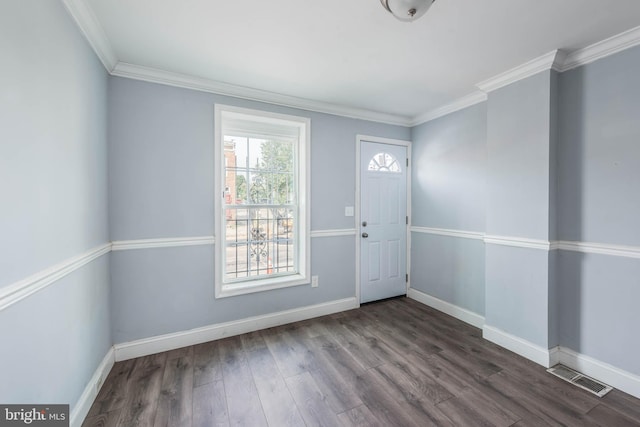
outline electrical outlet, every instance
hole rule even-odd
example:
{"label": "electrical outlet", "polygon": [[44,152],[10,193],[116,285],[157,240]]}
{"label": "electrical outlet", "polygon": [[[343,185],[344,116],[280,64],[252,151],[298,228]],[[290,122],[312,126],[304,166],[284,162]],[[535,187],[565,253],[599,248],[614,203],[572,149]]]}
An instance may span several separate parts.
{"label": "electrical outlet", "polygon": [[318,287],[318,276],[312,276],[311,285],[313,287]]}

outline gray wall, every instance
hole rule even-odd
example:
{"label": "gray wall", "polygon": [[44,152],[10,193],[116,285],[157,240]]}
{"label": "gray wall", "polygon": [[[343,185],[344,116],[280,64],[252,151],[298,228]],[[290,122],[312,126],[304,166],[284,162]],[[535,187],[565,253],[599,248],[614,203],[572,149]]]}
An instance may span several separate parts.
{"label": "gray wall", "polygon": [[[219,103],[307,117],[311,118],[311,230],[355,228],[354,217],[344,217],[344,207],[355,205],[355,137],[360,134],[409,140],[410,129],[299,110],[115,77],[110,79],[109,124],[110,227],[112,240],[205,236],[214,235],[213,179],[214,105]],[[119,343],[171,332],[355,296],[355,237],[312,238],[312,274],[319,276],[320,287],[303,286],[214,300],[214,259],[212,246],[185,247],[114,252],[112,256],[112,323],[114,342]]]}
{"label": "gray wall", "polygon": [[3,86],[0,99],[0,192],[4,200],[0,212],[0,287],[9,284],[107,241],[106,168],[105,120],[106,114],[106,73],[62,6],[56,2],[7,0],[1,3],[0,48],[4,59],[0,74]]}
{"label": "gray wall", "polygon": [[412,128],[412,225],[426,227],[482,232],[485,228],[487,157],[486,145],[487,135],[487,104],[484,102]]}
{"label": "gray wall", "polygon": [[559,135],[561,143],[558,155],[559,169],[558,226],[561,240],[580,241],[640,246],[640,228],[637,223],[640,212],[640,198],[637,193],[640,180],[640,85],[637,80],[640,69],[640,48],[636,47],[560,75],[560,118]]}
{"label": "gray wall", "polygon": [[[636,193],[640,175],[640,85],[636,84],[640,63],[640,48],[634,48],[560,75],[541,73],[515,85],[532,86],[529,98],[505,88],[489,102],[520,107],[488,111],[486,102],[410,129],[332,116],[106,76],[105,70],[58,1],[6,0],[0,3],[0,49],[4,60],[0,72],[0,192],[4,201],[0,214],[0,289],[110,240],[213,235],[214,227],[213,192],[213,104],[221,103],[311,117],[312,124],[312,230],[354,228],[353,218],[343,216],[345,206],[355,204],[355,134],[413,140],[413,226],[484,232],[506,235],[640,246],[640,199]],[[355,296],[354,237],[313,238],[312,243],[312,274],[321,276],[319,289],[303,286],[217,300],[213,299],[213,246],[200,246],[122,251],[95,260],[39,292],[0,311],[0,335],[7,350],[0,353],[0,401],[6,403],[45,402],[74,404],[111,344]],[[636,302],[640,299],[640,260],[563,251],[550,255],[534,250],[488,246],[477,240],[412,233],[412,287],[478,313],[499,324],[527,323],[508,330],[539,345],[556,343],[639,375]],[[489,270],[496,296],[485,300],[485,269]],[[534,144],[548,119],[548,149]],[[526,109],[530,99],[538,99],[549,109]],[[549,79],[550,92],[540,92],[538,79]],[[546,298],[532,283],[549,282]],[[498,157],[487,158],[488,144],[496,144]],[[486,127],[488,122],[503,123],[499,130]]]}
{"label": "gray wall", "polygon": [[[466,231],[484,232],[486,203],[486,102],[476,105],[412,128],[412,205],[411,220],[413,226]],[[485,306],[484,286],[485,262],[483,241],[413,232],[411,254],[411,287],[450,303],[483,315]]]}
{"label": "gray wall", "polygon": [[487,177],[487,203],[486,230],[487,234],[548,240],[550,228],[549,224],[550,152],[549,147],[551,119],[551,71],[546,71],[491,92],[488,99],[487,126],[487,150],[488,154]]}
{"label": "gray wall", "polygon": [[640,301],[640,260],[636,259],[594,254],[587,254],[560,250],[558,276],[560,285],[558,290],[561,309],[559,313],[559,339],[561,345],[639,376],[640,366],[638,335],[638,301]]}
{"label": "gray wall", "polygon": [[411,288],[415,289],[449,303],[466,309],[482,316],[485,314],[485,250],[484,241],[455,237],[413,232],[411,246]]}
{"label": "gray wall", "polygon": [[[487,235],[494,235],[548,241],[555,230],[555,186],[556,129],[552,127],[558,123],[552,115],[557,111],[557,72],[547,70],[493,91],[488,94],[487,133],[487,150],[488,156],[486,229]],[[546,349],[557,346],[554,321],[550,308],[555,275],[553,254],[546,250],[499,245],[488,242],[486,246],[485,295],[486,300],[485,321],[487,325],[524,339]]]}
{"label": "gray wall", "polygon": [[111,346],[109,295],[109,255],[104,255],[89,264],[75,271],[40,291],[0,311],[0,335],[3,341],[0,357],[0,398],[3,403],[50,403],[71,404],[71,410]]}
{"label": "gray wall", "polygon": [[[76,256],[108,241],[107,214],[106,118],[107,74],[59,1],[5,0],[0,3],[0,50],[3,59],[0,69],[0,190],[2,201],[0,216],[0,287],[9,285],[71,257]],[[0,333],[3,350],[0,355],[0,401],[4,403],[75,403],[111,344],[109,314],[109,258],[103,256],[44,289],[0,311]]]}
{"label": "gray wall", "polygon": [[[636,47],[588,65],[563,73],[560,77],[560,114],[558,163],[559,167],[558,232],[561,240],[640,246],[640,199],[638,188],[640,181],[640,87],[637,80],[640,69],[640,48]],[[640,348],[637,338],[638,311],[636,302],[640,300],[640,259],[623,258],[605,255],[583,254],[561,251],[559,261],[560,340],[562,345],[640,376],[639,352]]]}
{"label": "gray wall", "polygon": [[485,325],[494,327],[535,344],[545,349],[558,345],[550,341],[549,328],[549,283],[550,253],[544,250],[486,244],[486,309]]}
{"label": "gray wall", "polygon": [[[487,233],[517,237],[640,246],[640,200],[637,189],[640,178],[640,88],[637,77],[640,67],[640,48],[636,47],[561,74],[545,72],[492,93],[487,104],[504,108],[494,108],[487,114],[489,139],[478,137],[477,150],[469,143],[468,128],[487,129],[487,123],[473,119],[472,107],[414,128],[413,209],[413,224],[428,227],[484,231],[483,227],[473,227],[481,219],[485,208],[470,209],[471,189],[478,191],[479,185],[467,179],[472,171],[477,181],[493,188],[478,193],[487,197]],[[635,325],[637,321],[637,302],[640,298],[640,260],[606,255],[586,254],[562,250],[549,253],[541,250],[482,244],[475,240],[412,233],[412,287],[451,303],[485,315],[488,323],[541,346],[561,345],[637,375],[640,371]],[[477,289],[488,286],[477,274],[485,266],[493,286],[485,301],[477,296]],[[490,149],[489,167],[473,153]],[[547,146],[535,142],[547,138]]]}

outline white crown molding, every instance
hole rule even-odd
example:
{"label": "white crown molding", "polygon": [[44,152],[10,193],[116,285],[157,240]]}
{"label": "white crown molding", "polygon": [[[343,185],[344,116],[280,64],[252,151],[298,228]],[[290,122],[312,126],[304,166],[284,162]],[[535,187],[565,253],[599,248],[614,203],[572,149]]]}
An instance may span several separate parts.
{"label": "white crown molding", "polygon": [[585,355],[579,353],[565,347],[559,347],[559,353],[558,362],[577,371],[603,382],[620,390],[636,397],[640,399],[640,376],[628,372],[606,363]]}
{"label": "white crown molding", "polygon": [[82,254],[68,259],[64,261],[30,276],[24,279],[4,287],[0,288],[0,311],[33,294],[39,291],[99,257],[109,252],[112,244],[108,243],[97,247]]}
{"label": "white crown molding", "polygon": [[215,242],[214,236],[202,236],[200,237],[166,238],[146,239],[134,240],[116,241],[112,242],[112,251],[159,248],[188,246],[207,245],[213,245]]}
{"label": "white crown molding", "polygon": [[640,44],[640,26],[639,26],[586,47],[569,53],[559,71],[566,71],[595,61],[602,58],[609,56]]}
{"label": "white crown molding", "polygon": [[567,54],[560,50],[555,50],[475,85],[484,93],[474,92],[450,103],[411,118],[403,116],[295,97],[216,81],[122,62],[118,58],[105,32],[95,14],[86,0],[63,0],[64,5],[107,70],[112,75],[161,84],[190,89],[305,110],[407,127],[416,126],[484,101],[487,93],[545,70],[552,69],[562,72],[581,66],[640,44],[640,26]]}
{"label": "white crown molding", "polygon": [[558,249],[577,252],[615,256],[640,259],[640,247],[634,246],[628,246],[608,244],[568,241],[560,241],[554,242],[554,246]]}
{"label": "white crown molding", "polygon": [[275,93],[177,73],[126,63],[119,61],[105,32],[92,9],[85,0],[63,0],[65,7],[76,23],[100,60],[111,75],[177,87],[201,91],[304,110],[406,127],[410,126],[411,121],[409,117],[307,99]]}
{"label": "white crown molding", "polygon": [[619,34],[567,54],[561,50],[555,50],[475,85],[485,94],[475,92],[450,103],[411,118],[403,116],[294,97],[246,87],[126,63],[119,61],[109,39],[92,9],[86,0],[62,0],[65,7],[109,73],[117,76],[218,94],[322,113],[407,127],[416,126],[484,101],[487,93],[545,70],[552,69],[562,72],[587,64],[640,44],[640,27],[636,27]]}
{"label": "white crown molding", "polygon": [[547,349],[516,336],[508,333],[492,326],[484,325],[482,329],[483,331],[483,338],[524,357],[547,368],[551,367],[558,358],[556,348],[552,349]]}
{"label": "white crown molding", "polygon": [[524,248],[545,250],[549,251],[554,249],[552,242],[542,240],[519,237],[507,236],[485,235],[484,238],[484,243],[489,244]]}
{"label": "white crown molding", "polygon": [[640,26],[629,30],[583,48],[569,52],[561,50],[555,50],[477,84],[476,87],[486,94],[483,100],[476,92],[451,103],[414,117],[409,126],[416,126],[430,121],[459,110],[483,101],[487,99],[486,93],[531,76],[547,69],[553,69],[559,72],[564,72],[609,56],[630,48],[640,45]]}
{"label": "white crown molding", "polygon": [[406,296],[421,303],[444,313],[473,326],[478,328],[482,328],[485,321],[484,317],[476,313],[419,291],[413,288],[409,288]]}
{"label": "white crown molding", "polygon": [[63,4],[80,29],[94,51],[108,72],[112,72],[118,60],[109,40],[105,32],[94,13],[85,0],[63,0]]}
{"label": "white crown molding", "polygon": [[450,103],[416,116],[410,122],[411,128],[487,100],[487,93],[551,68],[559,72],[564,72],[609,56],[630,48],[640,45],[640,26],[629,30],[575,51],[568,52],[558,49],[541,56],[477,84],[475,85],[481,92],[475,92]]}
{"label": "white crown molding", "polygon": [[483,232],[475,232],[458,230],[435,228],[424,227],[416,226],[411,226],[409,231],[420,233],[446,236],[464,238],[478,240],[483,240],[485,236]]}
{"label": "white crown molding", "polygon": [[242,319],[153,337],[114,345],[116,362],[157,353],[237,335],[304,320],[357,308],[360,306],[355,297],[344,299],[257,316]]}
{"label": "white crown molding", "polygon": [[329,229],[325,230],[311,230],[311,238],[333,237],[348,236],[355,236],[357,232],[356,229]]}
{"label": "white crown molding", "polygon": [[127,63],[118,62],[111,74],[117,76],[155,83],[201,91],[288,107],[351,118],[371,121],[401,126],[410,126],[410,121],[407,117],[329,103],[305,99],[216,81]]}
{"label": "white crown molding", "polygon": [[559,72],[567,54],[560,50],[555,50],[504,72],[477,84],[476,87],[482,91],[488,93],[546,70],[553,69]]}
{"label": "white crown molding", "polygon": [[93,375],[87,384],[76,404],[72,406],[70,416],[70,427],[80,427],[85,419],[101,387],[115,363],[115,353],[113,347],[110,347],[103,359],[96,369]]}
{"label": "white crown molding", "polygon": [[486,93],[481,91],[476,91],[469,94],[450,103],[414,117],[410,122],[410,126],[413,127],[436,119],[480,103],[486,101],[488,97]]}

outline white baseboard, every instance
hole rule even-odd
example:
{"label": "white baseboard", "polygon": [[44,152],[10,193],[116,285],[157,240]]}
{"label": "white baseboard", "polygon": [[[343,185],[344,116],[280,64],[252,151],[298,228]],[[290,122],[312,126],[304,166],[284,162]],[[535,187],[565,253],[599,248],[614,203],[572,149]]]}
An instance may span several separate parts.
{"label": "white baseboard", "polygon": [[561,354],[560,353],[560,347],[555,347],[551,349],[549,349],[549,367],[552,367],[560,363]]}
{"label": "white baseboard", "polygon": [[483,329],[483,338],[493,342],[513,352],[547,368],[560,363],[575,370],[640,399],[640,376],[629,372],[562,346],[546,350],[542,347],[493,327],[485,325]]}
{"label": "white baseboard", "polygon": [[111,347],[95,371],[75,405],[72,407],[70,415],[70,427],[80,427],[89,411],[104,381],[114,365],[114,349]]}
{"label": "white baseboard", "polygon": [[460,320],[478,328],[482,328],[485,321],[484,317],[478,314],[427,294],[409,287],[407,295],[408,297],[426,305]]}
{"label": "white baseboard", "polygon": [[[355,297],[254,317],[136,341],[114,345],[107,353],[86,386],[82,394],[72,409],[70,416],[70,427],[80,427],[96,397],[99,390],[115,362],[236,335],[352,309],[359,306]],[[565,347],[556,347],[548,350],[525,340],[490,326],[484,325],[484,317],[416,290],[409,288],[408,297],[445,313],[465,322],[483,329],[483,337],[545,367],[550,367],[560,363],[636,397],[640,398],[640,376],[625,371]]]}
{"label": "white baseboard", "polygon": [[360,307],[355,297],[299,308],[234,321],[211,325],[190,330],[167,334],[114,345],[115,355],[115,361],[120,361],[184,347],[276,326],[348,310]]}
{"label": "white baseboard", "polygon": [[559,358],[558,362],[575,370],[605,383],[613,387],[636,397],[640,399],[640,376],[636,375],[590,357],[576,352],[566,347],[559,347]]}
{"label": "white baseboard", "polygon": [[546,349],[521,338],[510,334],[494,327],[483,325],[483,338],[488,340],[547,368],[552,367],[552,362],[556,361],[558,357],[557,353],[557,349]]}

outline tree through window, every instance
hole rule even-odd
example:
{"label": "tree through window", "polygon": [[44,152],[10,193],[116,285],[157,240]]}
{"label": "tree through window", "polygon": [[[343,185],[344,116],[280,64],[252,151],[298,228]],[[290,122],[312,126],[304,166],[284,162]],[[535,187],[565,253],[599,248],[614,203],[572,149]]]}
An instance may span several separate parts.
{"label": "tree through window", "polygon": [[261,138],[233,135],[225,135],[226,176],[224,205],[226,222],[225,229],[225,280],[230,282],[239,279],[255,278],[277,274],[295,272],[295,255],[296,249],[294,224],[297,215],[294,178],[295,162],[293,142],[289,140]]}
{"label": "tree through window", "polygon": [[218,277],[216,283],[216,294],[222,296],[302,283],[308,275],[308,222],[306,210],[307,185],[308,119],[291,120],[255,112],[249,113],[222,110],[218,112],[221,128],[217,137],[223,142],[217,146],[222,149],[224,177],[220,207],[221,217],[217,257]]}

